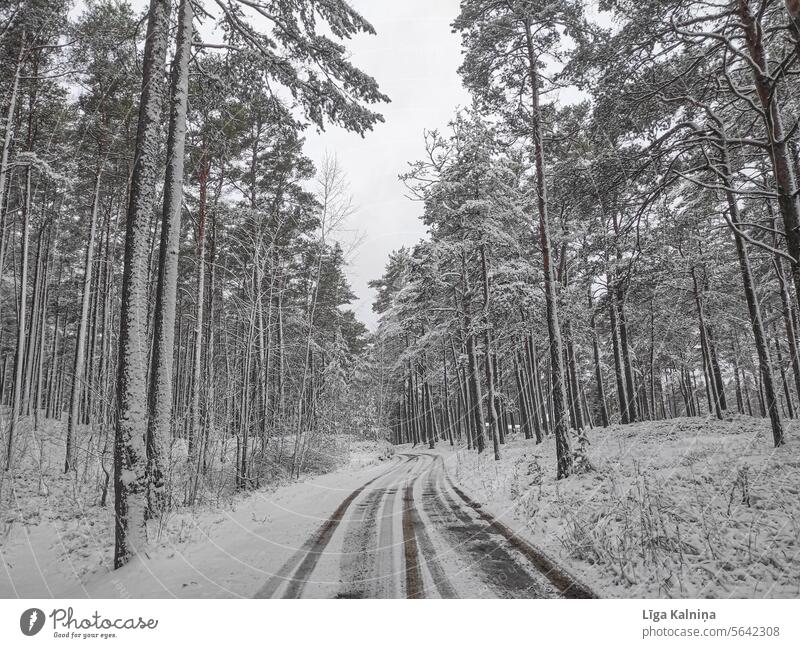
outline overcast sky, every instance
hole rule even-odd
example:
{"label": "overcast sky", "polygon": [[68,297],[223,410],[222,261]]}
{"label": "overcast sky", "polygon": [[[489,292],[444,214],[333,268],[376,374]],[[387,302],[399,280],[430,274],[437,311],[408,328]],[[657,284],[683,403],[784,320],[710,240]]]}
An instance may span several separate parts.
{"label": "overcast sky", "polygon": [[326,153],[335,154],[347,175],[356,208],[350,226],[361,234],[363,240],[350,259],[349,278],[358,299],[351,305],[361,320],[373,328],[377,320],[371,310],[372,293],[367,286],[368,281],[380,276],[390,252],[404,245],[412,245],[426,234],[420,219],[421,205],[406,198],[404,188],[397,175],[406,169],[407,162],[423,157],[423,129],[444,128],[458,105],[466,105],[469,100],[456,71],[460,63],[460,39],[451,33],[450,24],[458,12],[459,0],[351,0],[351,4],[376,28],[377,36],[362,36],[348,44],[353,62],[376,79],[393,102],[381,109],[386,120],[363,138],[332,127],[320,134],[309,131],[306,152],[318,164]]}

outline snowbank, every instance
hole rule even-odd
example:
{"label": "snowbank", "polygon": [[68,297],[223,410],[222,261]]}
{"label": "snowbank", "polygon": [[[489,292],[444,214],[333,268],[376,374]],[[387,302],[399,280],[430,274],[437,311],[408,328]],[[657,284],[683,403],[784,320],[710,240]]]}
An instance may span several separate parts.
{"label": "snowbank", "polygon": [[773,449],[767,421],[743,417],[726,420],[678,419],[591,430],[588,456],[593,469],[565,480],[556,481],[554,440],[550,438],[540,445],[521,439],[510,440],[503,448],[503,459],[496,463],[489,452],[480,457],[463,449],[447,453],[449,471],[488,512],[510,525],[593,587],[603,597],[800,597],[800,426],[795,424],[787,431],[788,445]]}

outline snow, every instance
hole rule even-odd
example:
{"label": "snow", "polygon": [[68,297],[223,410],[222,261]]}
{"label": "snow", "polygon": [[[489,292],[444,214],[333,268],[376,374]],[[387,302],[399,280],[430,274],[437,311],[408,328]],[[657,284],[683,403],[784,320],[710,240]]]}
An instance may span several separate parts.
{"label": "snow", "polygon": [[588,456],[593,469],[565,480],[555,480],[555,442],[551,436],[538,446],[515,435],[502,449],[503,459],[498,463],[487,453],[480,457],[463,449],[454,451],[443,448],[449,472],[492,515],[506,523],[604,597],[717,598],[797,597],[800,593],[800,445],[797,422],[788,427],[786,447],[774,449],[767,420],[737,417],[726,420],[679,419],[590,430]]}
{"label": "snow", "polygon": [[138,478],[135,471],[125,468],[120,471],[120,480],[122,484],[126,486],[130,486],[136,483]]}
{"label": "snow", "polygon": [[[64,424],[50,420],[35,436],[27,425],[22,426],[18,449],[21,459],[12,479],[0,474],[0,597],[43,598],[252,597],[352,490],[383,471],[393,461],[394,450],[385,442],[350,441],[351,461],[329,474],[236,496],[230,504],[172,512],[162,523],[146,552],[118,571],[111,570],[113,554],[113,491],[109,491],[107,508],[99,507],[99,495],[93,475],[84,476],[80,436],[78,453],[81,460],[78,482],[62,473]],[[86,434],[86,428],[79,427],[79,434]]]}
{"label": "snow", "polygon": [[[442,443],[437,448],[452,482],[482,505],[483,512],[494,516],[603,597],[797,597],[800,593],[800,447],[798,422],[787,426],[788,445],[774,450],[767,420],[738,417],[723,421],[686,418],[590,430],[585,455],[591,467],[565,480],[556,480],[554,439],[549,437],[539,446],[514,431],[502,449],[502,461]],[[369,596],[403,596],[401,553],[390,549],[402,545],[401,520],[406,510],[402,488],[414,483],[419,570],[427,595],[496,596],[479,577],[436,510],[426,507],[426,489],[444,493],[447,479],[414,480],[431,466],[427,448],[393,448],[383,441],[346,441],[348,461],[329,473],[221,500],[218,508],[177,509],[150,532],[152,540],[145,552],[120,570],[112,571],[113,523],[110,507],[100,507],[97,485],[102,473],[79,474],[79,480],[62,474],[64,424],[50,421],[35,436],[27,425],[20,426],[17,471],[0,483],[0,597],[254,597],[353,491],[380,475],[353,503],[321,557],[302,595],[323,596],[364,589]],[[347,557],[381,564],[378,571],[392,575],[380,582],[358,581],[359,565],[350,570],[352,583],[342,582],[342,563]],[[377,554],[359,554],[363,533],[377,534]],[[420,462],[405,462],[394,454],[420,450]],[[378,520],[376,527],[360,525],[361,520]],[[395,524],[379,522],[388,514]]]}

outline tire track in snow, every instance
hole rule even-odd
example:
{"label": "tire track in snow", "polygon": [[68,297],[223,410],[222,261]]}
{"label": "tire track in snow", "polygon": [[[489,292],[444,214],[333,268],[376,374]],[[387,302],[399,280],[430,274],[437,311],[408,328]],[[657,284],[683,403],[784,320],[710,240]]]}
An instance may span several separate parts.
{"label": "tire track in snow", "polygon": [[[545,596],[557,596],[565,598],[597,598],[596,594],[543,552],[495,517],[483,510],[482,506],[470,498],[465,492],[455,485],[446,470],[442,456],[424,452],[435,461],[436,484],[431,486],[431,494],[438,489],[438,499],[445,498],[452,512],[465,522],[476,523],[469,510],[478,516],[478,523],[483,525],[494,536],[502,539],[500,543],[506,553],[519,558],[521,562],[532,567],[536,577],[543,577],[548,579],[543,592]],[[455,501],[448,489],[460,498],[461,502]]]}
{"label": "tire track in snow", "polygon": [[299,598],[313,570],[331,539],[335,531],[351,504],[367,487],[380,479],[405,466],[411,461],[412,457],[408,456],[405,463],[399,464],[370,480],[352,492],[341,503],[334,512],[302,546],[256,594],[254,598],[271,598],[282,585],[288,581],[288,585],[283,598]]}
{"label": "tire track in snow", "polygon": [[[379,536],[373,593],[374,598],[400,598],[403,594],[404,585],[401,581],[401,577],[404,573],[404,556],[397,550],[403,544],[402,531],[402,512],[403,508],[402,483],[413,471],[420,456],[404,454],[409,460],[406,471],[401,475],[397,475],[391,487],[387,489],[380,520]],[[395,541],[396,518],[401,522],[400,527],[397,531],[400,535],[399,541]],[[399,508],[399,514],[395,510]]]}
{"label": "tire track in snow", "polygon": [[434,467],[429,474],[423,494],[423,502],[432,520],[437,522],[443,535],[481,581],[485,582],[496,596],[511,598],[548,598],[558,595],[536,569],[536,577],[522,566],[518,557],[509,552],[505,538],[500,537],[495,530],[483,522],[472,517],[471,513],[456,501],[445,487],[445,472],[442,458],[436,455],[430,455],[434,460]]}
{"label": "tire track in snow", "polygon": [[429,460],[404,488],[402,502],[403,506],[402,523],[405,566],[405,590],[407,598],[426,598],[429,593],[426,588],[423,567],[428,571],[436,591],[441,598],[457,598],[456,592],[441,566],[434,546],[427,528],[420,516],[415,504],[415,485],[422,478],[428,478],[436,463],[429,454],[421,452],[420,456]]}
{"label": "tire track in snow", "polygon": [[413,482],[405,486],[403,497],[403,506],[402,523],[405,566],[405,576],[406,598],[412,599],[425,598],[424,586],[418,560],[418,552],[414,527],[414,522],[410,513],[413,508]]}
{"label": "tire track in snow", "polygon": [[387,489],[373,489],[363,500],[356,505],[357,514],[349,521],[347,531],[343,543],[343,553],[341,559],[341,570],[345,583],[335,598],[366,598],[371,588],[377,551],[377,541],[378,511]]}
{"label": "tire track in snow", "polygon": [[475,502],[459,488],[454,485],[447,475],[447,481],[450,487],[464,502],[468,506],[473,509],[482,520],[486,522],[493,531],[505,538],[513,547],[530,561],[533,566],[555,586],[564,598],[598,598],[596,594],[585,585],[566,572],[540,550],[527,542],[516,533],[501,522],[483,510],[480,504]]}
{"label": "tire track in snow", "polygon": [[[431,537],[416,508],[413,497],[414,483],[409,487],[411,491],[411,497],[410,501],[403,500],[407,508],[404,512],[408,514],[415,532],[417,548],[421,549],[425,564],[431,576],[434,585],[441,598],[458,598],[457,594],[441,565]],[[425,474],[429,478],[433,465],[431,464]]]}
{"label": "tire track in snow", "polygon": [[373,584],[374,598],[395,598],[398,594],[398,590],[395,586],[395,577],[400,573],[400,568],[396,561],[394,530],[395,507],[399,490],[395,487],[386,490],[380,521],[378,543],[375,567],[375,580]]}
{"label": "tire track in snow", "polygon": [[[406,598],[412,599],[425,598],[425,591],[424,582],[420,566],[415,525],[419,522],[412,513],[414,509],[413,500],[413,488],[415,483],[430,467],[432,463],[418,469],[403,487],[401,524],[403,540],[403,550]],[[412,456],[418,460],[428,456],[420,453]]]}

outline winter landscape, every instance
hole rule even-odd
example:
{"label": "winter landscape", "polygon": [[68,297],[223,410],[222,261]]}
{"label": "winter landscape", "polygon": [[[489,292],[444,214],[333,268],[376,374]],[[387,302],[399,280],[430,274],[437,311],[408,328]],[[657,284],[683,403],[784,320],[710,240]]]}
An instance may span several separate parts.
{"label": "winter landscape", "polygon": [[800,598],[800,7],[796,0],[409,0],[3,0],[0,14],[0,598],[677,598]]}

